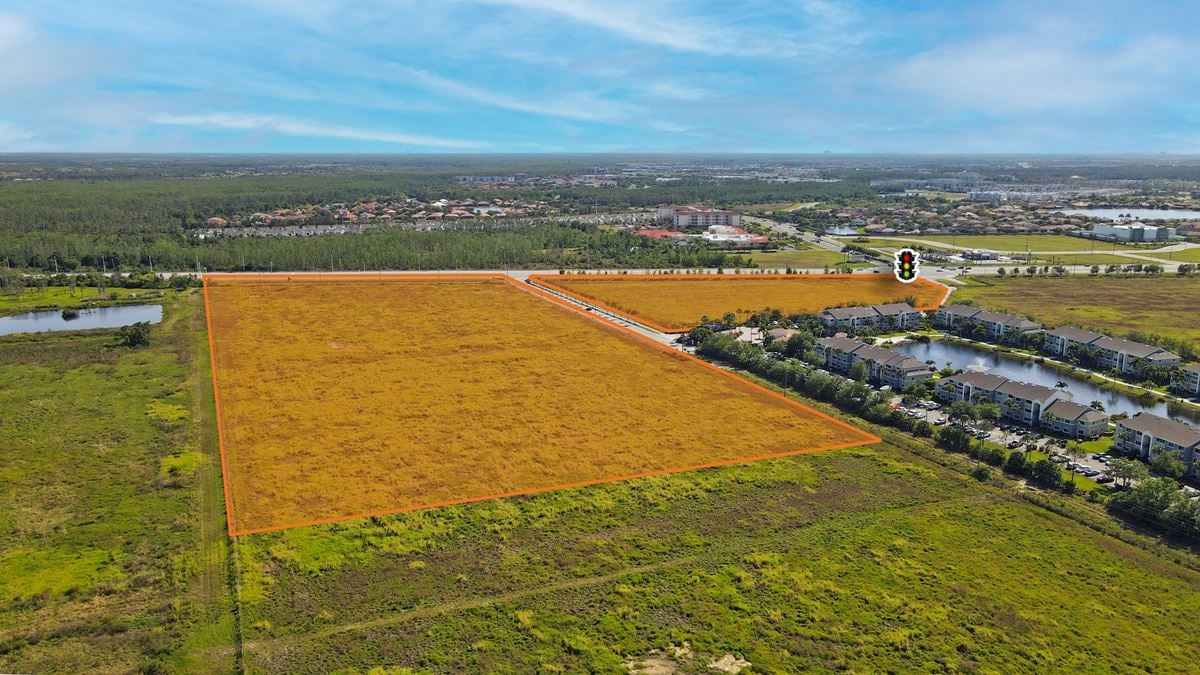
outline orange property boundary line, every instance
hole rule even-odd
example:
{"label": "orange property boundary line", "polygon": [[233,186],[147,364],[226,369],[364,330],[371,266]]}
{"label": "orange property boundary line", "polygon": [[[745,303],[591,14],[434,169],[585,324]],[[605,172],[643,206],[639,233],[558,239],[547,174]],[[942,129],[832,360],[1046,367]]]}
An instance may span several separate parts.
{"label": "orange property boundary line", "polygon": [[[568,275],[545,275],[531,274],[528,278],[558,292],[578,300],[624,317],[628,319],[667,334],[681,334],[689,331],[696,326],[690,326],[682,328],[665,326],[647,318],[610,305],[597,299],[568,290],[554,283],[553,279],[636,279],[681,280],[716,279],[737,281],[763,279],[866,278],[875,278],[864,275],[842,274],[748,274],[744,275],[732,274],[648,274],[641,273],[608,275],[590,274]],[[914,283],[920,283],[941,289],[942,293],[936,304],[913,308],[919,311],[929,311],[937,309],[945,302],[951,291],[950,287],[927,279],[919,278]]]}
{"label": "orange property boundary line", "polygon": [[[286,275],[213,274],[204,276],[203,283],[220,451],[226,503],[227,525],[231,537],[379,516],[388,515],[587,486],[731,465],[880,443],[882,438],[691,355],[673,349],[633,330],[569,304],[530,284],[525,284],[506,275],[492,273],[458,274],[352,274],[324,275],[307,273]],[[609,477],[528,489],[362,513],[242,530],[234,530],[232,494],[230,488],[225,436],[223,429],[208,290],[208,279],[249,281],[320,280],[325,281],[374,279],[465,280],[495,279],[505,281],[524,291],[549,302],[562,310],[587,318],[674,356],[688,360],[734,381],[740,386],[774,397],[790,406],[860,435],[861,440],[769,454],[724,460],[709,463]]]}

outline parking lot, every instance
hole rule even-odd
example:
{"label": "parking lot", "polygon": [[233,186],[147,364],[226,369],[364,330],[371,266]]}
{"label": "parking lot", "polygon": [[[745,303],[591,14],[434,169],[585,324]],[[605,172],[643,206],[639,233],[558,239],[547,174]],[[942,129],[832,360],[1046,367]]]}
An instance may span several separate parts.
{"label": "parking lot", "polygon": [[[1008,449],[1031,448],[1047,453],[1052,461],[1061,465],[1067,470],[1074,470],[1081,475],[1091,478],[1101,484],[1112,484],[1113,480],[1105,472],[1109,458],[1106,454],[1092,453],[1078,460],[1073,460],[1065,455],[1062,448],[1053,443],[1053,438],[1003,419],[996,424],[980,423],[965,425],[965,429],[976,437]],[[892,401],[895,409],[916,419],[924,420],[938,428],[950,423],[944,407],[935,401],[922,401],[908,408],[902,405],[899,396]]]}

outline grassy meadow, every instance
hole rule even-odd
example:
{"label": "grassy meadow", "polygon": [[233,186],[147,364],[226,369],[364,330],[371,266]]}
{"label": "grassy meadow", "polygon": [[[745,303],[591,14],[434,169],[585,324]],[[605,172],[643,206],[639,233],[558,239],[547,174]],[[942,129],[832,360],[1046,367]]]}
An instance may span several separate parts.
{"label": "grassy meadow", "polygon": [[750,260],[760,268],[769,269],[813,269],[817,270],[830,269],[842,266],[848,266],[858,268],[870,266],[866,263],[847,263],[845,254],[821,249],[811,249],[809,250],[781,251],[748,254]]}
{"label": "grassy meadow", "polygon": [[544,489],[570,484],[868,442],[871,437],[682,356],[634,338],[501,279],[374,279],[353,281],[210,281],[208,289],[233,510],[233,531],[241,532]]}
{"label": "grassy meadow", "polygon": [[69,287],[52,287],[42,289],[32,288],[24,289],[20,296],[8,294],[0,294],[0,316],[47,309],[99,307],[134,302],[151,301],[160,301],[165,297],[173,297],[176,291],[115,288],[109,288],[102,294],[95,287],[78,287],[73,296]]}
{"label": "grassy meadow", "polygon": [[899,449],[883,444],[515,498],[243,537],[237,543],[243,566],[244,659],[251,672],[325,672],[342,667],[408,667],[420,672],[594,672],[657,664],[696,672],[724,657],[746,660],[758,671],[1032,671],[1147,670],[1184,673],[1191,665],[1190,641],[1200,609],[1191,599],[1200,591],[1200,575]]}
{"label": "grassy meadow", "polygon": [[[1064,235],[1047,234],[975,235],[950,235],[946,234],[926,235],[911,235],[911,238],[969,248],[980,248],[1003,252],[1025,253],[1026,251],[1050,253],[1068,251],[1082,251],[1098,253],[1116,251],[1151,253],[1157,246],[1149,244],[1138,246],[1092,240]],[[890,245],[898,247],[911,244],[901,239],[883,237],[871,239],[880,245]],[[847,242],[853,237],[844,237]]]}
{"label": "grassy meadow", "polygon": [[952,301],[973,300],[979,306],[991,310],[1028,314],[1049,325],[1070,325],[1097,328],[1116,334],[1137,330],[1180,339],[1200,341],[1200,324],[1197,320],[1197,309],[1200,305],[1200,279],[1169,276],[1150,278],[1090,277],[1085,276],[1021,278],[989,278],[972,277],[953,292]]}
{"label": "grassy meadow", "polygon": [[812,312],[840,305],[885,303],[915,296],[919,307],[937,306],[946,292],[945,287],[931,282],[902,284],[889,274],[863,275],[852,276],[796,276],[792,277],[751,275],[559,275],[537,276],[538,280],[613,309],[665,331],[682,332],[691,328],[703,316],[718,319],[729,312],[744,319],[753,313],[769,308],[789,313]]}
{"label": "grassy meadow", "polygon": [[152,346],[138,350],[114,347],[114,331],[0,337],[0,479],[6,488],[0,491],[0,672],[130,672],[143,670],[209,672],[234,668],[234,652],[219,656],[198,653],[234,643],[232,597],[227,586],[229,550],[223,528],[224,508],[213,427],[202,304],[198,292],[170,304],[165,321],[152,329]]}

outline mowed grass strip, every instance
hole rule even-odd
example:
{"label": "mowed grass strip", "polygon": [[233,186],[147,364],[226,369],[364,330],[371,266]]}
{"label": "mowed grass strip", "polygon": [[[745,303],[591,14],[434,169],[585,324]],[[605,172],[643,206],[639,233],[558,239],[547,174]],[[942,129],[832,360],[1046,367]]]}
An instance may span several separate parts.
{"label": "mowed grass strip", "polygon": [[703,316],[718,318],[730,312],[743,319],[756,312],[766,309],[778,309],[785,314],[813,312],[836,306],[892,302],[914,297],[918,307],[931,308],[939,305],[948,291],[945,286],[924,280],[909,284],[900,283],[890,274],[866,275],[537,275],[535,280],[623,314],[666,332],[683,332],[689,330]]}
{"label": "mowed grass strip", "polygon": [[208,292],[234,532],[249,532],[540,490],[642,474],[871,442],[873,437],[684,357],[666,351],[497,278],[313,281],[209,281]]}
{"label": "mowed grass strip", "polygon": [[954,301],[971,300],[984,309],[1033,315],[1038,321],[1054,326],[1067,325],[1097,328],[1119,335],[1135,330],[1176,338],[1200,341],[1200,324],[1197,320],[1197,309],[1200,305],[1200,278],[1163,277],[1153,278],[1135,278],[1078,276],[1058,278],[1034,277],[1004,277],[969,278],[974,282],[954,291]]}

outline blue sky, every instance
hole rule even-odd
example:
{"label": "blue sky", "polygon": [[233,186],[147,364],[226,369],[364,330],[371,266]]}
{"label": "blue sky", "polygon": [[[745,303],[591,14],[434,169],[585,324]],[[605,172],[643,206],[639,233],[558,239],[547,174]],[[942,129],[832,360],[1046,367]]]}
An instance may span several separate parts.
{"label": "blue sky", "polygon": [[879,152],[1200,152],[1200,3],[1169,0],[1012,1],[658,0],[173,0],[166,2],[119,0],[0,0],[0,151],[259,152],[591,152],[630,151]]}

